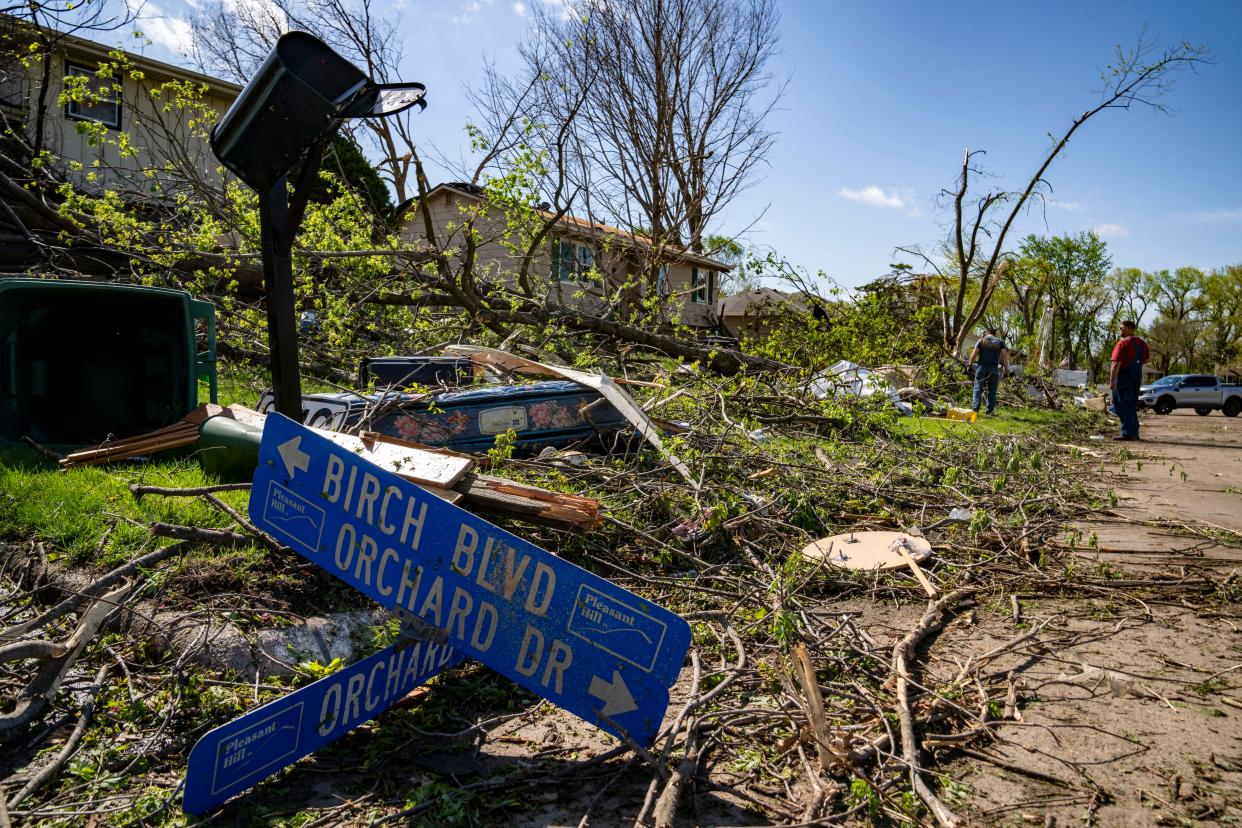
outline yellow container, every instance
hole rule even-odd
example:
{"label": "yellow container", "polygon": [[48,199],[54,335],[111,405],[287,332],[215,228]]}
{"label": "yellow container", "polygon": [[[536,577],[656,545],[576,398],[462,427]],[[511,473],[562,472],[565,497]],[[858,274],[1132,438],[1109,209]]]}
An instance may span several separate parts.
{"label": "yellow container", "polygon": [[974,423],[978,417],[978,412],[971,409],[952,407],[947,410],[946,417],[949,419],[964,421],[970,423]]}

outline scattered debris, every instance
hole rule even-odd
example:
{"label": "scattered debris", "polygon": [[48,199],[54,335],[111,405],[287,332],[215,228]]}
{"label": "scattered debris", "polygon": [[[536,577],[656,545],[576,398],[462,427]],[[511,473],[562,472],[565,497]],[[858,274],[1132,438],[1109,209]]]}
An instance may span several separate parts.
{"label": "scattered debris", "polygon": [[1056,385],[1063,388],[1086,389],[1089,380],[1088,371],[1084,370],[1075,370],[1059,368],[1053,370],[1053,380]]}
{"label": "scattered debris", "polygon": [[[1045,560],[1072,553],[1054,543],[1071,509],[1100,507],[1090,491],[1076,487],[1087,451],[975,429],[966,440],[939,440],[869,428],[888,419],[844,390],[827,405],[793,378],[718,378],[660,367],[645,373],[622,363],[639,381],[620,380],[483,349],[467,357],[472,366],[575,385],[575,393],[619,391],[605,400],[659,450],[602,456],[552,446],[522,457],[468,455],[368,429],[361,417],[344,431],[317,430],[329,439],[482,516],[514,520],[543,547],[680,610],[694,626],[694,647],[675,693],[679,703],[651,748],[620,743],[587,759],[618,781],[641,766],[651,773],[650,796],[641,813],[664,819],[705,780],[753,795],[751,821],[811,823],[849,813],[900,812],[918,797],[941,824],[954,824],[967,809],[934,780],[945,753],[971,751],[1023,716],[1024,676],[996,659],[1036,651],[1047,634],[1041,595],[1062,594],[1067,584]],[[320,580],[225,503],[228,484],[178,490],[138,484],[135,496],[201,499],[221,516],[216,526],[151,525],[151,539],[173,538],[172,545],[130,556],[125,578],[176,585],[165,568],[188,548],[259,556],[262,576],[281,576],[309,591],[324,591]],[[125,641],[114,660],[102,650],[83,658],[71,676],[75,690],[89,687],[95,670],[107,663],[100,699],[164,692],[178,687],[171,660],[151,667]],[[500,718],[464,715],[472,743],[535,745],[540,752],[572,748],[571,742],[526,736],[519,723],[536,717],[542,733],[556,729],[553,716],[510,697]],[[297,613],[297,603],[257,606],[255,598],[212,585],[184,600],[186,605],[252,635],[245,621],[264,612]],[[256,679],[220,673],[221,709],[193,711],[201,733],[288,690],[234,687]],[[130,723],[123,734],[170,784],[160,795],[174,809],[185,756],[146,745],[155,729]],[[973,601],[1003,608],[1004,622],[1031,625],[1005,644],[945,654],[942,633],[967,648],[989,618]],[[44,635],[46,604],[34,602],[8,621],[16,642],[63,639],[73,627]],[[443,688],[498,679],[457,668],[420,697],[422,706],[462,716]],[[264,414],[232,405],[213,414],[233,433],[254,434],[267,422]],[[1078,576],[1092,596],[1122,595],[1134,582],[1091,575]],[[39,808],[70,801],[51,781],[25,797]],[[124,583],[81,586],[76,613]],[[1142,589],[1206,590],[1207,581],[1172,577]],[[160,442],[147,435],[106,447],[113,456]],[[855,604],[882,608],[880,624],[861,622]],[[86,698],[61,691],[52,702],[61,713]],[[434,793],[419,800],[415,815],[437,817]],[[519,791],[533,776],[494,781],[505,792]],[[384,799],[380,812],[408,816],[410,807]],[[910,382],[895,394],[928,407]],[[676,468],[666,455],[673,444],[689,461]],[[357,804],[346,806],[341,822],[362,821]],[[185,705],[166,693],[168,710],[185,717]],[[117,618],[148,612],[130,601]],[[1071,678],[1078,687],[1094,688],[1093,677]],[[230,806],[243,821],[252,813],[239,803]],[[24,726],[21,738],[32,742],[40,734]],[[607,696],[610,676],[601,676],[598,690]],[[122,684],[115,679],[122,667],[134,673]],[[454,796],[470,789],[445,783]],[[1086,441],[1068,432],[1054,439]]]}
{"label": "scattered debris", "polygon": [[[604,374],[595,374],[537,362],[494,349],[459,346],[451,346],[448,350],[453,353],[465,353],[478,364],[499,367],[513,372],[533,374],[537,376],[553,376],[562,378],[598,392],[629,421],[643,438],[662,454],[666,454],[659,430],[639,404],[610,377]],[[698,489],[699,483],[680,459],[670,456],[669,461],[690,485]]]}
{"label": "scattered debris", "polygon": [[817,540],[803,548],[802,553],[807,558],[824,561],[832,565],[848,569],[862,570],[893,569],[907,566],[909,560],[922,561],[931,555],[931,544],[924,538],[903,533],[884,531],[863,531],[840,534]]}
{"label": "scattered debris", "polygon": [[171,426],[133,437],[103,443],[95,447],[74,452],[61,459],[59,463],[62,468],[108,463],[194,445],[198,440],[199,426],[210,417],[225,414],[225,409],[215,404],[208,404],[199,407]]}
{"label": "scattered debris", "polygon": [[901,402],[892,384],[882,375],[857,363],[841,359],[812,380],[810,388],[816,398],[823,399],[841,394],[857,397],[868,397],[876,394],[887,396],[895,402]]}
{"label": "scattered debris", "polygon": [[972,409],[959,407],[951,407],[946,410],[945,414],[946,418],[973,424],[977,421],[978,416],[978,412]]}

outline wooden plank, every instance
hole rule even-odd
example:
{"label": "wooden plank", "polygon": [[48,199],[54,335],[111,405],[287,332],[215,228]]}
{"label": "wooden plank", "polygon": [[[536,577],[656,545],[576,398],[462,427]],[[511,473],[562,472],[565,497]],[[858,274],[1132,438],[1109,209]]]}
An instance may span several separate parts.
{"label": "wooden plank", "polygon": [[572,495],[564,495],[498,478],[471,473],[457,486],[457,490],[465,494],[466,504],[479,511],[523,520],[528,522],[560,528],[593,528],[599,525],[598,502]]}
{"label": "wooden plank", "polygon": [[177,431],[190,426],[197,426],[211,416],[222,413],[224,409],[218,405],[209,403],[198,407],[174,423],[156,430],[105,443],[98,444],[90,449],[84,449],[80,451],[96,451],[133,441],[144,440]]}
{"label": "wooden plank", "polygon": [[457,491],[450,489],[444,489],[437,487],[420,484],[418,484],[420,488],[446,501],[451,504],[456,505],[464,499],[465,495]]}
{"label": "wooden plank", "polygon": [[227,416],[244,425],[255,427],[261,429],[264,427],[267,415],[238,404],[234,404],[226,407],[222,413]]}
{"label": "wooden plank", "polygon": [[161,450],[193,444],[197,439],[197,428],[191,424],[181,428],[157,434],[143,436],[115,442],[103,448],[86,450],[68,455],[59,462],[62,468],[106,462]]}
{"label": "wooden plank", "polygon": [[455,451],[444,447],[429,446],[424,444],[372,431],[364,431],[359,436],[365,441],[369,442],[376,441],[390,444],[453,457],[464,458],[474,461],[474,457],[467,453]]}
{"label": "wooden plank", "polygon": [[452,456],[398,445],[385,441],[368,441],[358,437],[321,429],[311,429],[337,445],[410,481],[444,489],[452,489],[474,466],[474,461],[466,457]]}
{"label": "wooden plank", "polygon": [[904,539],[894,544],[895,549],[907,564],[929,597],[933,599],[937,597],[938,593],[936,589],[930,582],[915,559],[910,553]]}
{"label": "wooden plank", "polygon": [[61,467],[66,468],[89,465],[96,465],[193,445],[198,439],[197,430],[192,429],[183,435],[169,435],[157,440],[129,443],[110,452],[77,459],[73,459],[72,455],[61,461]]}
{"label": "wooden plank", "polygon": [[180,436],[190,430],[197,431],[197,427],[209,417],[223,412],[223,407],[213,404],[205,404],[192,411],[174,424],[149,432],[113,441],[71,453],[64,458],[61,465],[74,465],[87,458],[111,455],[128,451],[130,447],[141,444],[151,444],[164,437],[173,435]]}

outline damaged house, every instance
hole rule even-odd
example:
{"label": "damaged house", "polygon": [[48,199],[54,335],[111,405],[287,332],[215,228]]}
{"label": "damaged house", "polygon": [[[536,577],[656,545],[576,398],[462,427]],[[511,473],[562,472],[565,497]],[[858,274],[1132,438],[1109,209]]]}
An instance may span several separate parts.
{"label": "damaged house", "polygon": [[[684,325],[704,334],[716,333],[720,322],[715,308],[720,277],[732,268],[693,251],[671,247],[656,250],[648,238],[607,225],[567,215],[559,217],[545,209],[537,210],[540,219],[553,219],[552,230],[533,256],[526,275],[531,285],[544,294],[547,303],[571,307],[606,317],[620,304],[643,302],[651,267],[656,267],[656,285],[665,322]],[[524,251],[511,237],[496,209],[487,205],[482,188],[462,181],[437,185],[426,195],[435,245],[462,255],[464,222],[471,220],[477,241],[474,249],[476,279],[494,284],[512,284],[522,278],[521,269]],[[427,246],[427,233],[421,209],[406,212],[402,237],[414,247]]]}

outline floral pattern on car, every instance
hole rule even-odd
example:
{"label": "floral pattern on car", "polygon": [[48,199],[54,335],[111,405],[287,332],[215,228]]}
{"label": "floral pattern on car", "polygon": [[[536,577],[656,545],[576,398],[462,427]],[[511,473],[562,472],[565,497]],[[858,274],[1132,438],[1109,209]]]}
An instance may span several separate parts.
{"label": "floral pattern on car", "polygon": [[468,432],[472,423],[472,418],[470,414],[464,411],[455,411],[447,417],[448,428],[452,434],[462,434]]}
{"label": "floral pattern on car", "polygon": [[542,429],[553,428],[571,428],[583,420],[578,412],[565,403],[553,400],[549,400],[529,405],[527,411],[529,418],[536,428]]}
{"label": "floral pattern on car", "polygon": [[395,425],[400,436],[406,439],[428,445],[438,445],[450,443],[452,439],[452,432],[442,424],[423,418],[407,415],[399,418]]}

